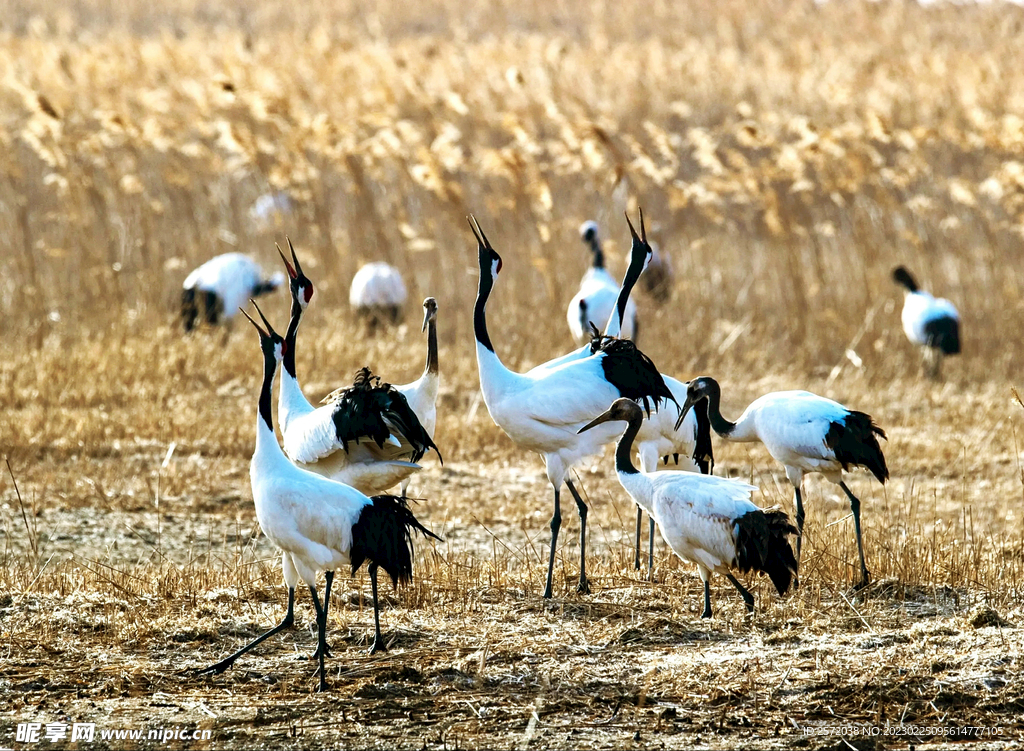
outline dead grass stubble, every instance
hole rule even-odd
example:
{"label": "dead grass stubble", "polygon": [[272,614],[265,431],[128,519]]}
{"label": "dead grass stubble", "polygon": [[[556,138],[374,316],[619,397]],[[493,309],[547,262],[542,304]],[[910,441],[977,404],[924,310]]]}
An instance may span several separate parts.
{"label": "dead grass stubble", "polygon": [[[386,3],[374,11],[340,0],[314,13],[286,4],[127,4],[0,4],[9,23],[0,33],[0,316],[0,446],[13,471],[0,480],[0,690],[13,718],[98,717],[215,727],[219,748],[301,735],[301,745],[618,746],[633,744],[783,747],[804,742],[794,727],[845,722],[997,726],[1020,738],[1024,478],[1017,435],[1021,414],[1007,387],[1019,369],[1024,201],[1024,73],[1014,64],[1024,31],[1019,8],[919,8],[911,4],[725,4],[671,3],[636,13],[628,6],[517,4]],[[562,596],[549,606],[539,600],[550,500],[540,461],[513,448],[478,403],[470,320],[476,273],[464,216],[475,212],[507,263],[490,308],[493,339],[508,365],[522,369],[569,348],[562,312],[587,262],[574,228],[597,217],[616,271],[626,247],[622,211],[641,202],[680,278],[664,308],[640,296],[644,348],[665,371],[683,377],[710,371],[725,384],[728,415],[768,389],[806,387],[873,414],[886,429],[893,480],[884,489],[858,474],[872,589],[850,596],[856,553],[841,497],[815,479],[806,484],[808,523],[801,591],[780,602],[757,583],[758,615],[748,623],[729,587],[715,586],[717,620],[700,623],[698,579],[659,548],[657,584],[644,584],[630,568],[633,511],[605,459],[580,473],[592,505],[589,565],[596,595],[566,596],[577,562],[571,520],[558,561]],[[182,679],[176,670],[207,662],[276,621],[283,605],[276,554],[257,534],[247,478],[257,377],[254,339],[241,329],[181,339],[171,312],[184,273],[212,253],[240,248],[275,266],[273,241],[289,233],[318,289],[303,332],[298,366],[310,396],[321,396],[366,363],[400,383],[421,368],[424,340],[411,326],[374,341],[360,334],[346,313],[346,285],[360,262],[381,257],[402,266],[413,298],[438,297],[443,380],[437,440],[449,462],[417,477],[418,513],[446,542],[418,547],[416,584],[392,595],[383,619],[394,652],[371,659],[361,653],[371,622],[362,579],[341,583],[332,619],[332,696],[311,698],[307,665],[290,660],[313,644],[301,627],[210,682]],[[923,384],[898,324],[899,296],[887,273],[902,261],[964,312],[965,349],[940,385]],[[716,445],[720,471],[754,480],[765,503],[792,504],[785,477],[760,447]],[[273,189],[293,196],[295,212],[266,226],[250,218],[252,200]],[[281,295],[267,313],[283,323],[287,308]]]}

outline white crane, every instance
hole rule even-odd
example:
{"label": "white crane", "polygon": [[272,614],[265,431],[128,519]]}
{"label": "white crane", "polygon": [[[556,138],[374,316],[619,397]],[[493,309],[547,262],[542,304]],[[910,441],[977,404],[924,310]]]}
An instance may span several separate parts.
{"label": "white crane", "polygon": [[[198,673],[220,673],[232,665],[236,659],[272,635],[292,626],[295,587],[300,579],[308,586],[316,609],[318,631],[319,691],[326,690],[324,661],[328,651],[326,640],[327,610],[334,570],[349,565],[353,576],[367,560],[373,595],[375,631],[371,654],[386,649],[380,631],[377,586],[377,568],[383,568],[395,585],[412,581],[412,532],[417,531],[435,539],[440,539],[418,521],[401,498],[384,495],[369,497],[350,487],[294,466],[280,449],[274,430],[272,416],[272,387],[277,367],[287,352],[287,342],[275,332],[257,306],[265,331],[243,311],[259,332],[264,361],[264,375],[259,398],[255,449],[250,466],[250,476],[257,517],[263,532],[282,552],[282,571],[288,590],[288,611],[280,623],[228,657]],[[322,606],[317,593],[317,573],[326,571],[326,589]]]}
{"label": "white crane", "polygon": [[893,271],[893,281],[905,288],[905,299],[901,317],[902,325],[907,338],[915,345],[924,348],[925,370],[931,378],[939,378],[942,356],[959,354],[961,350],[959,327],[960,320],[958,311],[948,299],[934,297],[920,288],[906,267],[900,266]]}
{"label": "white crane", "polygon": [[[684,469],[709,473],[713,467],[713,453],[706,405],[700,405],[685,416],[683,422],[677,427],[677,415],[661,408],[650,414],[642,426],[636,444],[641,465],[647,472],[657,469],[657,457],[662,456],[667,464],[669,455],[674,456],[677,466],[682,455]],[[631,235],[631,249],[627,269],[606,326],[605,335],[599,335],[595,325],[591,323],[592,338],[590,343],[566,355],[536,367],[526,374],[534,377],[567,363],[585,358],[600,350],[603,343],[617,336],[621,330],[629,305],[629,300],[633,287],[648,271],[652,248],[647,238],[644,216],[641,209],[639,215],[640,232],[639,236],[626,216]],[[685,396],[687,384],[665,376],[665,382],[678,404]],[[640,545],[643,509],[637,506],[635,569],[640,569]],[[653,578],[654,519],[650,521],[649,552],[649,578]]]}
{"label": "white crane", "polygon": [[512,372],[503,365],[495,352],[487,331],[485,306],[503,262],[473,218],[470,223],[477,240],[480,277],[474,313],[474,326],[478,367],[484,402],[494,422],[520,447],[542,454],[545,459],[547,475],[554,491],[554,509],[550,525],[552,535],[544,598],[551,598],[554,560],[560,523],[560,488],[565,482],[574,498],[580,518],[580,572],[577,592],[589,592],[585,561],[587,507],[568,476],[569,470],[584,458],[598,452],[615,437],[614,428],[604,427],[579,436],[577,430],[615,398],[622,397],[643,401],[646,407],[673,398],[653,363],[628,340],[606,339],[592,356],[570,361],[553,368],[539,368],[524,374]]}
{"label": "white crane", "polygon": [[204,321],[211,325],[231,320],[237,311],[248,299],[272,292],[284,283],[284,275],[278,273],[269,278],[265,277],[261,268],[253,259],[240,253],[228,253],[214,257],[191,272],[184,281],[181,302],[181,316],[185,331],[189,332]]}
{"label": "white crane", "polygon": [[[579,289],[567,308],[567,321],[571,332],[577,344],[586,344],[590,339],[591,325],[600,326],[608,322],[614,310],[619,293],[619,287],[605,267],[603,250],[601,246],[596,222],[589,220],[580,226],[581,239],[588,244],[593,255],[592,266],[587,271],[581,281]],[[623,338],[634,339],[636,330],[636,307],[627,295],[627,303],[621,318],[621,331],[616,334]]]}
{"label": "white crane", "polygon": [[[427,355],[423,373],[417,380],[405,385],[394,386],[396,390],[405,396],[408,403],[418,418],[424,430],[433,440],[436,424],[436,404],[439,387],[439,376],[436,319],[437,313],[437,303],[434,297],[428,297],[423,301],[424,317],[421,331],[427,331],[428,337]],[[405,497],[411,477],[407,477],[401,482],[402,496]]]}
{"label": "white crane", "polygon": [[372,328],[382,323],[398,323],[407,297],[406,287],[397,268],[382,262],[373,262],[364,265],[357,271],[351,283],[349,297],[350,306],[357,314],[366,318]]}
{"label": "white crane", "polygon": [[360,371],[353,386],[337,390],[325,399],[326,404],[316,408],[307,400],[297,380],[295,362],[297,331],[304,311],[314,295],[313,284],[303,272],[294,248],[289,240],[292,262],[278,249],[288,274],[292,301],[290,322],[285,338],[286,345],[279,397],[279,416],[285,452],[292,461],[313,472],[352,486],[365,493],[381,492],[405,481],[421,467],[417,463],[426,451],[436,447],[405,398],[392,387],[374,382],[368,370]]}
{"label": "white crane", "polygon": [[877,437],[887,437],[869,414],[851,410],[832,400],[804,391],[773,392],[760,397],[750,404],[735,423],[725,419],[720,412],[721,388],[715,379],[705,376],[691,380],[683,407],[683,415],[698,401],[707,398],[711,426],[721,437],[734,442],[762,442],[775,460],[785,467],[787,477],[795,489],[796,520],[798,529],[797,560],[800,556],[804,516],[801,491],[803,474],[817,472],[842,489],[850,501],[860,561],[861,580],[856,586],[860,589],[869,582],[862,541],[859,501],[843,480],[842,472],[858,466],[868,469],[883,485],[890,475]]}
{"label": "white crane", "polygon": [[737,588],[750,612],[754,609],[754,597],[732,574],[733,569],[743,572],[757,571],[767,573],[780,595],[784,595],[797,571],[797,562],[787,538],[798,533],[785,513],[777,509],[762,509],[753,504],[751,497],[756,487],[736,480],[692,473],[668,471],[647,472],[636,470],[631,459],[634,443],[644,421],[641,409],[629,399],[618,399],[602,414],[580,429],[581,434],[613,421],[626,421],[627,426],[617,444],[616,470],[620,483],[637,505],[645,509],[656,522],[665,540],[681,559],[696,565],[704,586],[704,608],[701,618],[712,618],[709,581],[712,572],[722,573]]}

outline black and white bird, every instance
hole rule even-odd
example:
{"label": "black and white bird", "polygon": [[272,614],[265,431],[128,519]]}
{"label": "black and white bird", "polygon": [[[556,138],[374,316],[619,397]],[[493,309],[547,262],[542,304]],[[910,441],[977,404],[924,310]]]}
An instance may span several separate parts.
{"label": "black and white bird", "polygon": [[381,261],[364,264],[357,272],[351,283],[349,297],[350,307],[360,316],[367,320],[371,328],[383,323],[396,324],[400,319],[407,297],[407,291],[401,275],[397,268]]}
{"label": "black and white bird", "polygon": [[683,407],[683,415],[701,399],[707,399],[711,426],[721,437],[734,442],[761,442],[775,460],[785,467],[787,477],[795,489],[796,520],[798,529],[797,556],[799,561],[804,517],[801,487],[803,474],[817,472],[843,490],[850,502],[860,560],[861,579],[856,588],[864,587],[870,581],[862,544],[860,502],[843,480],[842,472],[858,466],[868,469],[883,485],[890,475],[878,439],[887,437],[869,414],[851,410],[832,400],[804,391],[773,392],[762,396],[752,402],[735,422],[725,419],[720,412],[721,388],[715,379],[705,376],[691,380]]}
{"label": "black and white bird", "polygon": [[278,272],[269,278],[265,277],[261,268],[253,259],[240,253],[228,253],[214,257],[191,272],[184,281],[181,300],[181,316],[185,331],[189,332],[203,322],[213,325],[231,320],[235,314],[249,299],[274,291],[284,283],[284,275]]}
{"label": "black and white bird", "polygon": [[[706,403],[702,403],[689,412],[677,427],[677,412],[658,408],[645,419],[636,442],[639,460],[645,471],[655,471],[659,455],[667,465],[670,456],[683,470],[698,471],[707,474],[712,471],[714,460]],[[603,344],[618,336],[627,313],[633,288],[647,273],[653,249],[647,238],[644,216],[641,209],[639,215],[639,235],[626,216],[631,235],[631,248],[626,271],[603,335],[598,333],[596,326],[591,322],[592,337],[589,344],[566,355],[535,367],[526,375],[537,376],[544,372],[592,355],[601,350]],[[662,376],[678,405],[685,397],[687,384],[672,378]],[[643,510],[637,506],[635,569],[640,569],[640,546]],[[649,577],[653,579],[654,521],[650,519],[648,567]]]}
{"label": "black and white bird", "polygon": [[568,477],[570,469],[614,439],[617,431],[609,426],[578,434],[579,429],[617,397],[642,400],[647,408],[673,398],[656,367],[631,341],[620,339],[601,340],[594,354],[550,368],[542,366],[524,374],[512,372],[504,366],[496,354],[487,330],[485,307],[503,262],[475,220],[471,219],[471,226],[477,239],[480,276],[474,315],[477,361],[484,402],[494,422],[519,446],[544,456],[548,478],[554,490],[554,510],[550,524],[552,535],[544,598],[551,598],[554,560],[560,523],[560,488],[565,483],[575,499],[580,519],[580,571],[577,592],[589,592],[585,561],[587,506]]}
{"label": "black and white bird", "polygon": [[[319,691],[326,690],[324,662],[328,649],[326,638],[327,610],[334,570],[349,565],[353,576],[366,561],[372,584],[375,630],[371,653],[386,649],[380,630],[376,572],[382,567],[395,585],[412,581],[412,535],[415,531],[440,540],[416,519],[402,498],[385,495],[369,497],[350,487],[294,466],[283,453],[277,441],[272,420],[272,387],[277,368],[288,348],[256,306],[266,331],[244,313],[258,330],[264,359],[264,374],[259,399],[255,449],[250,466],[250,478],[257,517],[264,534],[282,551],[282,571],[288,590],[288,609],[283,621],[222,661],[203,669],[200,673],[219,673],[231,666],[237,659],[269,637],[293,625],[295,588],[300,579],[308,586],[316,609],[318,631]],[[322,605],[317,595],[317,574],[326,571],[326,588]]]}
{"label": "black and white bird", "polygon": [[303,313],[314,293],[313,284],[303,272],[296,253],[289,239],[292,261],[278,248],[288,274],[292,299],[290,323],[285,338],[286,345],[279,397],[279,416],[285,452],[292,461],[313,472],[349,485],[367,494],[381,492],[404,482],[421,467],[418,463],[426,451],[437,448],[404,396],[393,387],[375,380],[367,370],[360,370],[352,387],[338,389],[326,398],[327,403],[316,408],[307,400],[297,380],[295,362],[297,332]]}
{"label": "black and white bird", "polygon": [[673,551],[683,560],[696,565],[704,586],[704,608],[701,618],[712,618],[709,581],[712,572],[721,573],[737,588],[750,612],[754,610],[754,597],[731,573],[757,571],[768,575],[780,596],[785,594],[796,573],[798,564],[788,540],[797,530],[782,510],[758,508],[751,499],[756,487],[736,480],[684,472],[664,471],[638,471],[631,460],[635,441],[642,428],[644,415],[638,405],[627,399],[618,399],[602,414],[580,429],[581,434],[610,422],[625,421],[627,426],[618,442],[616,452],[616,470],[620,483],[637,504],[649,513]]}
{"label": "black and white bird", "polygon": [[[438,308],[436,298],[428,297],[423,301],[424,315],[422,331],[427,331],[427,355],[423,373],[417,380],[407,384],[395,386],[396,390],[404,395],[409,405],[417,416],[424,430],[433,440],[437,416],[436,405],[439,388],[439,372],[436,317]],[[406,496],[408,486],[411,478],[407,477],[401,484],[403,498]]]}
{"label": "black and white bird", "polygon": [[[590,341],[591,324],[602,330],[610,318],[619,295],[619,286],[606,268],[596,222],[589,220],[580,226],[581,239],[587,243],[593,256],[592,264],[581,281],[579,289],[567,308],[567,323],[576,342],[581,345]],[[627,298],[627,302],[621,318],[621,330],[615,334],[627,339],[634,339],[637,325],[635,304]]]}
{"label": "black and white bird", "polygon": [[904,332],[912,344],[924,348],[925,370],[931,378],[939,377],[942,356],[959,354],[961,350],[960,335],[960,319],[958,311],[948,299],[934,297],[920,288],[906,267],[900,266],[892,274],[894,281],[905,289],[905,298],[901,316]]}

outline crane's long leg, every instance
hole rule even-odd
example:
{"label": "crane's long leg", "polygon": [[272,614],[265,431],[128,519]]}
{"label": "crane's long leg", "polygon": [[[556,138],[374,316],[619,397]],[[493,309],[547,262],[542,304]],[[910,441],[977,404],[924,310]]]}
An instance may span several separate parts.
{"label": "crane's long leg", "polygon": [[653,572],[654,549],[655,533],[655,521],[653,517],[649,515],[649,570],[648,581],[654,581]]}
{"label": "crane's long leg", "polygon": [[709,579],[704,579],[703,583],[704,587],[704,609],[701,615],[701,619],[708,619],[712,618],[712,613],[710,595]]}
{"label": "crane's long leg", "polygon": [[[334,576],[334,571],[328,571],[325,575],[326,586],[325,587],[324,606],[325,620],[327,617],[327,613],[329,609],[329,605],[332,585]],[[319,644],[316,650],[311,657],[311,659],[318,659],[319,655]],[[333,656],[328,645],[327,648],[326,657],[333,657]]]}
{"label": "crane's long leg", "polygon": [[371,563],[368,567],[371,583],[374,612],[375,631],[373,643],[368,654],[374,654],[381,651],[388,651],[381,634],[379,614],[378,587],[377,577],[378,567],[377,563]]}
{"label": "crane's long leg", "polygon": [[748,612],[752,613],[754,610],[754,596],[730,573],[726,573],[726,576],[738,591],[743,599],[745,603]]}
{"label": "crane's long leg", "polygon": [[849,498],[852,513],[854,517],[855,531],[859,554],[861,571],[861,581],[854,587],[858,589],[862,588],[869,583],[870,576],[866,566],[863,548],[860,515],[860,501],[849,489],[845,482],[841,481],[839,484]]}
{"label": "crane's long leg", "polygon": [[581,594],[588,594],[591,592],[586,572],[585,556],[586,554],[586,525],[588,513],[588,507],[579,494],[570,479],[565,481],[576,503],[580,520],[580,571],[577,592]]}
{"label": "crane's long leg", "polygon": [[235,660],[261,643],[268,638],[292,626],[294,622],[294,588],[288,588],[288,607],[286,615],[280,623],[234,653],[225,659],[206,668],[196,671],[196,675],[211,674],[219,674],[231,666]]}
{"label": "crane's long leg", "polygon": [[560,505],[560,492],[558,488],[554,489],[554,510],[550,521],[551,537],[551,541],[549,557],[549,565],[547,574],[546,585],[543,595],[544,598],[549,599],[552,597],[552,588],[553,568],[555,556],[558,534],[561,522]]}
{"label": "crane's long leg", "polygon": [[640,570],[641,566],[640,555],[642,522],[643,511],[639,504],[637,507],[636,530],[635,564],[635,570]]}
{"label": "crane's long leg", "polygon": [[[796,517],[798,532],[796,544],[796,555],[798,566],[801,559],[802,536],[805,516],[802,500],[801,489],[799,485],[795,485],[795,495]],[[793,585],[795,591],[799,586],[799,581],[798,574],[794,574]]]}
{"label": "crane's long leg", "polygon": [[318,631],[318,650],[319,666],[318,670],[319,676],[319,681],[318,692],[324,692],[327,687],[325,677],[325,667],[324,663],[326,650],[326,609],[321,606],[316,589],[314,585],[309,585],[310,591],[316,612]]}

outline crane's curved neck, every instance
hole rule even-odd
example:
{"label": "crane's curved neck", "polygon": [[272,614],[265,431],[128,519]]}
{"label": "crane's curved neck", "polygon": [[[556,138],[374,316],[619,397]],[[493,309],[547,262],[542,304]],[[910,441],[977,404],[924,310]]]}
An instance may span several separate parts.
{"label": "crane's curved neck", "polygon": [[493,286],[493,279],[489,268],[482,265],[474,311],[474,331],[477,342],[492,353],[494,349],[488,334],[485,313],[486,304]]}
{"label": "crane's curved neck", "polygon": [[605,261],[602,247],[599,239],[596,234],[589,241],[590,249],[593,255],[593,268],[598,269],[605,269]]}
{"label": "crane's curved neck", "polygon": [[723,417],[720,410],[721,394],[720,388],[716,384],[714,388],[709,389],[707,397],[708,405],[708,415],[712,427],[720,436],[728,438],[733,437],[736,429],[736,423],[730,421]]}
{"label": "crane's curved neck", "polygon": [[642,423],[642,415],[638,415],[629,421],[626,429],[618,441],[616,449],[616,470],[619,474],[632,475],[640,474],[632,461],[633,445]]}
{"label": "crane's curved neck", "polygon": [[438,371],[438,355],[437,342],[436,321],[432,317],[428,322],[428,350],[424,373],[430,375],[437,375]]}
{"label": "crane's curved neck", "polygon": [[292,298],[289,325],[285,337],[286,346],[283,361],[284,371],[293,378],[296,378],[295,359],[295,343],[302,314],[302,307],[293,293]]}
{"label": "crane's curved neck", "polygon": [[619,336],[621,331],[627,305],[633,288],[640,277],[646,257],[643,253],[633,253],[618,294],[612,318],[608,323],[604,333],[609,336]]}
{"label": "crane's curved neck", "polygon": [[272,388],[277,366],[276,359],[272,353],[264,353],[264,375],[259,398],[257,428],[258,448],[260,434],[266,429],[272,437],[274,433],[272,410]]}

